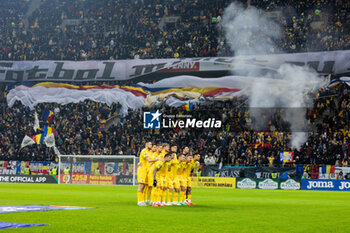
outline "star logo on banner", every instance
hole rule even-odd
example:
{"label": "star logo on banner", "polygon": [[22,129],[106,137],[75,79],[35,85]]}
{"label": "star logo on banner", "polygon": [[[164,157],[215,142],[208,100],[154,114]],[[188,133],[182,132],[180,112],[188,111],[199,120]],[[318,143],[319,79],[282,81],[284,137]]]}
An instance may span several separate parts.
{"label": "star logo on banner", "polygon": [[158,112],[160,111],[158,110],[155,112],[144,112],[143,123],[145,129],[160,129],[161,125],[161,117],[162,113]]}
{"label": "star logo on banner", "polygon": [[158,109],[156,112],[151,114],[152,116],[151,122],[153,122],[155,120],[159,120],[159,116],[161,116],[161,112],[160,114]]}

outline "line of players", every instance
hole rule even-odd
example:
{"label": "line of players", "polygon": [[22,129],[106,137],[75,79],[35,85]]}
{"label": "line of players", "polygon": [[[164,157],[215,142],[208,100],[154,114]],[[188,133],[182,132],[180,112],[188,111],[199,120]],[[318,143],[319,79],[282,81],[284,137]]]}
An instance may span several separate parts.
{"label": "line of players", "polygon": [[137,172],[139,186],[137,192],[138,206],[144,206],[151,205],[154,207],[176,205],[195,205],[191,201],[191,174],[198,171],[200,165],[199,162],[200,156],[199,154],[191,155],[188,147],[184,147],[181,153],[177,155],[177,145],[170,146],[169,144],[165,143],[152,144],[149,140],[140,154]]}

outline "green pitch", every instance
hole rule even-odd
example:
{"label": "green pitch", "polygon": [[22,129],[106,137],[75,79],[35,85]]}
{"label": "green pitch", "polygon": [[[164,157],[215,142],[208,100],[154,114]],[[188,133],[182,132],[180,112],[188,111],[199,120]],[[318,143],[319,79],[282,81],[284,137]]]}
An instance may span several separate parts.
{"label": "green pitch", "polygon": [[136,207],[136,187],[116,186],[70,185],[40,184],[0,184],[0,205],[23,205],[27,204],[58,205],[96,207],[96,209],[54,211],[0,214],[0,222],[11,222],[45,224],[50,224],[48,226],[6,230],[10,232],[76,232],[136,232],[140,233],[147,232],[193,232],[199,233],[208,232],[349,232],[350,226],[350,192],[344,192],[284,191],[211,189],[193,189],[192,201],[199,204],[195,206],[147,207]]}

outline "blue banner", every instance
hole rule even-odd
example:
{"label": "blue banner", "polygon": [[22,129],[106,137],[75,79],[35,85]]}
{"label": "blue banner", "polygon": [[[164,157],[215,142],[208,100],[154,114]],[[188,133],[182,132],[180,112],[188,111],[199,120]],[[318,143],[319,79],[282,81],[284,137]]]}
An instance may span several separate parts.
{"label": "blue banner", "polygon": [[0,222],[0,229],[4,229],[17,228],[29,227],[40,226],[45,226],[45,224],[35,224],[19,223],[14,223],[4,222]]}
{"label": "blue banner", "polygon": [[309,190],[338,191],[350,191],[350,180],[328,180],[310,179],[303,179],[302,182],[302,190]]}
{"label": "blue banner", "polygon": [[91,174],[91,162],[85,162],[85,167],[84,174]]}
{"label": "blue banner", "polygon": [[63,210],[69,210],[86,209],[90,209],[95,207],[85,207],[69,206],[65,206],[45,205],[18,205],[16,206],[0,206],[0,214],[5,213],[27,212],[40,211],[44,211]]}
{"label": "blue banner", "polygon": [[20,175],[21,173],[21,161],[17,161],[16,172],[17,175]]}

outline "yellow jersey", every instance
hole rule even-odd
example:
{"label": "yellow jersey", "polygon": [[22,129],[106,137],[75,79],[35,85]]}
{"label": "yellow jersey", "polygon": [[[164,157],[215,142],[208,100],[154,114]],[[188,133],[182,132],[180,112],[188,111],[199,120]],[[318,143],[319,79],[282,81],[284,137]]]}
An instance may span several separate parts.
{"label": "yellow jersey", "polygon": [[173,180],[174,179],[175,179],[177,172],[177,170],[179,166],[179,160],[178,162],[177,157],[175,154],[175,156],[172,160],[170,164],[169,178]]}
{"label": "yellow jersey", "polygon": [[[150,152],[149,157],[150,160],[156,159],[158,155],[156,152]],[[148,162],[148,167],[150,168],[152,165],[153,164],[156,162]]]}
{"label": "yellow jersey", "polygon": [[161,166],[162,165],[162,161],[158,161],[154,162],[151,166],[149,170],[149,173],[154,179],[153,174],[155,167],[159,167],[159,164]]}
{"label": "yellow jersey", "polygon": [[195,173],[199,170],[200,166],[200,165],[199,161],[194,161],[192,158],[191,164],[193,172],[194,173]]}
{"label": "yellow jersey", "polygon": [[164,176],[166,171],[168,168],[167,162],[166,164],[164,161],[158,161],[156,162],[152,165],[151,171],[152,169],[153,173],[155,168],[157,168],[158,169],[156,174],[157,178],[159,176]]}
{"label": "yellow jersey", "polygon": [[166,177],[168,173],[170,167],[170,163],[168,162],[165,163],[163,162],[164,163],[161,170],[160,169],[160,174],[164,177]]}
{"label": "yellow jersey", "polygon": [[151,152],[147,149],[145,148],[141,151],[139,159],[139,166],[143,167],[144,168],[148,167],[149,165],[148,161],[145,158],[150,156]]}
{"label": "yellow jersey", "polygon": [[163,150],[160,154],[159,153],[160,158],[164,159],[165,154],[167,154],[167,152]]}
{"label": "yellow jersey", "polygon": [[161,158],[161,153],[154,152],[154,158],[157,159]]}
{"label": "yellow jersey", "polygon": [[[153,172],[157,162],[163,162],[161,161],[157,161],[153,162],[148,164],[150,164],[149,167],[149,175],[150,173],[152,177],[153,176]],[[157,152],[153,152],[150,156],[150,159],[156,159],[160,158],[159,154]]]}
{"label": "yellow jersey", "polygon": [[185,177],[189,177],[193,168],[193,165],[192,160],[190,163],[186,163],[186,166],[184,170],[183,175]]}
{"label": "yellow jersey", "polygon": [[[166,177],[168,173],[168,169],[164,169],[161,173],[160,171],[160,175],[163,177]],[[169,153],[163,150],[159,155],[160,158],[163,159],[164,159],[165,154]],[[170,164],[168,161],[166,164],[167,168],[168,166],[169,168]]]}
{"label": "yellow jersey", "polygon": [[179,163],[177,171],[177,176],[184,177],[186,166],[187,168],[187,162],[183,162]]}
{"label": "yellow jersey", "polygon": [[178,163],[176,165],[176,177],[181,177],[183,172],[184,167],[183,166],[183,162],[179,162],[178,160]]}

